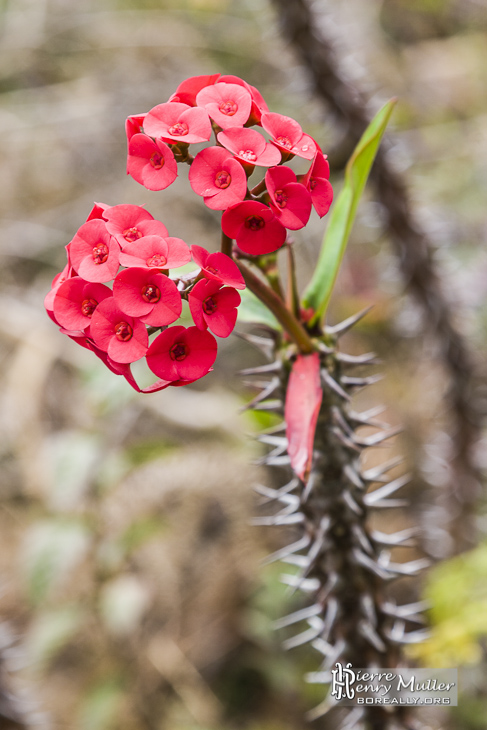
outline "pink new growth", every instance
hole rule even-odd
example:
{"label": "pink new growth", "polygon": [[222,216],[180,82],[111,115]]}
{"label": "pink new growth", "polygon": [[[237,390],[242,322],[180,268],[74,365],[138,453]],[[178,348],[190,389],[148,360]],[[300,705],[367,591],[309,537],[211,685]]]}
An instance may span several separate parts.
{"label": "pink new growth", "polygon": [[210,253],[202,247],[195,245],[191,245],[191,253],[196,264],[201,268],[205,278],[213,280],[240,290],[245,289],[245,283],[242,275],[236,263],[228,256],[220,252]]}
{"label": "pink new growth", "polygon": [[202,377],[207,374],[216,359],[217,349],[217,342],[209,332],[200,330],[196,327],[175,326],[167,329],[158,336],[150,346],[147,355],[147,362],[149,367],[156,375],[169,381],[186,380],[194,380]]}
{"label": "pink new growth", "polygon": [[280,248],[286,240],[286,229],[277,218],[269,207],[257,201],[245,201],[227,209],[223,214],[221,223],[222,229],[227,236],[234,239],[241,250],[252,255],[260,255],[270,253]]}
{"label": "pink new growth", "polygon": [[199,280],[190,293],[188,299],[190,309],[195,325],[202,330],[209,328],[214,334],[220,337],[228,337],[235,327],[238,306],[241,300],[240,296],[234,288],[222,287],[219,282],[212,280]]}
{"label": "pink new growth", "polygon": [[130,140],[128,145],[127,172],[138,182],[149,190],[158,191],[166,188],[177,178],[177,163],[171,150],[165,143],[158,139],[154,141],[148,136],[144,134],[135,134]]}
{"label": "pink new growth", "polygon": [[113,290],[114,301],[123,312],[139,319],[147,325],[159,327],[171,324],[177,320],[181,314],[182,308],[182,300],[175,283],[163,274],[156,270],[144,268],[133,267],[120,271],[114,281]]}
{"label": "pink new growth", "polygon": [[262,115],[261,123],[264,129],[270,134],[272,138],[271,142],[284,153],[285,159],[289,154],[299,156],[305,159],[312,160],[317,150],[316,142],[308,135],[304,134],[300,125],[292,118],[277,113],[267,112]]}
{"label": "pink new growth", "polygon": [[212,131],[210,119],[206,111],[198,107],[193,107],[177,102],[166,102],[155,107],[149,111],[144,120],[144,132],[152,137],[162,138],[166,141],[187,143],[188,144],[208,141]]}
{"label": "pink new growth", "polygon": [[196,155],[189,172],[189,182],[194,192],[203,197],[206,205],[213,210],[223,210],[232,205],[243,200],[247,192],[247,177],[241,164],[230,155],[228,151],[221,147],[210,147],[203,150]]}
{"label": "pink new growth", "polygon": [[181,239],[174,237],[168,237],[164,238],[154,235],[150,235],[125,246],[120,255],[120,262],[122,266],[131,267],[144,267],[165,270],[180,267],[191,261],[191,255],[188,245]]}
{"label": "pink new growth", "polygon": [[286,434],[288,442],[288,453],[290,457],[291,466],[299,478],[305,482],[308,480],[312,462],[315,431],[323,394],[320,381],[320,361],[318,353],[313,353],[309,355],[298,355],[293,365],[289,379],[285,405]]}
{"label": "pink new growth", "polygon": [[307,223],[311,214],[312,202],[310,194],[304,185],[298,182],[295,173],[288,167],[280,166],[269,169],[265,176],[266,186],[271,199],[270,207],[283,225],[288,229],[295,230],[303,228]]}

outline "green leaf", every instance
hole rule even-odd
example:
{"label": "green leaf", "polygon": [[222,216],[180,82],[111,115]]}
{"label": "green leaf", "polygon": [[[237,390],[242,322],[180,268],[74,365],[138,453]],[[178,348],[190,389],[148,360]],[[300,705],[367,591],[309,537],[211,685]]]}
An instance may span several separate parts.
{"label": "green leaf", "polygon": [[303,296],[303,308],[311,308],[316,312],[310,324],[315,323],[325,315],[355,218],[357,208],[383,135],[397,100],[392,98],[376,115],[365,131],[346,166],[344,186],[333,207],[315,271],[311,281]]}
{"label": "green leaf", "polygon": [[248,322],[258,324],[263,324],[275,330],[282,330],[281,326],[275,317],[267,308],[248,288],[240,292],[241,299],[241,303],[238,308],[238,322]]}

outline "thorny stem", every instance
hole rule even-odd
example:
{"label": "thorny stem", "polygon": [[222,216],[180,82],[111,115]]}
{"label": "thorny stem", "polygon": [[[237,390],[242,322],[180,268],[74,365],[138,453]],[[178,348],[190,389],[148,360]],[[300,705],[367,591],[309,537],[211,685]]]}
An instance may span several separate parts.
{"label": "thorny stem", "polygon": [[302,325],[290,310],[286,307],[284,303],[271,288],[267,285],[244,264],[240,261],[236,261],[239,267],[247,286],[268,308],[274,315],[288,334],[294,341],[302,354],[309,354],[314,351],[313,342]]}

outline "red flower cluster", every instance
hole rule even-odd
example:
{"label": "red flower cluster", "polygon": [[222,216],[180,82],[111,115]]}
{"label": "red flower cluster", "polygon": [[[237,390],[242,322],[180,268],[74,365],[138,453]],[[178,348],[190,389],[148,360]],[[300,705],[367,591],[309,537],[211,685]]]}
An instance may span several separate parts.
{"label": "red flower cluster", "polygon": [[[177,386],[193,382],[207,374],[211,369],[217,355],[217,342],[209,330],[219,337],[228,337],[235,325],[240,297],[237,290],[246,287],[236,263],[223,253],[210,254],[200,246],[189,247],[182,239],[169,236],[166,227],[143,208],[135,205],[119,205],[111,207],[96,203],[88,218],[67,246],[68,263],[63,271],[56,276],[45,302],[47,312],[61,330],[79,344],[91,350],[114,372],[123,376],[138,392],[153,392],[172,385]],[[141,390],[134,379],[130,364],[145,357],[151,371],[160,378],[154,385]],[[170,278],[169,271],[189,263],[192,257],[201,268],[188,277]],[[195,327],[171,326],[182,314],[183,300],[188,301]],[[149,338],[159,330],[159,334],[150,343]]]}
{"label": "red flower cluster", "polygon": [[[237,264],[223,253],[213,253],[169,235],[166,227],[140,206],[95,204],[87,219],[67,246],[68,264],[55,278],[45,303],[49,316],[77,343],[93,351],[113,372],[124,376],[137,391],[152,392],[173,385],[183,385],[204,376],[212,367],[218,349],[214,336],[228,337],[235,325],[240,297],[237,290],[246,287]],[[259,91],[238,77],[216,74],[185,79],[170,98],[146,113],[129,116],[125,126],[128,144],[127,173],[150,191],[165,190],[178,176],[178,163],[190,164],[189,185],[210,209],[222,211],[221,227],[224,234],[237,242],[237,252],[254,256],[272,253],[285,243],[288,230],[298,230],[307,225],[313,206],[321,218],[328,212],[333,196],[327,161],[316,142],[291,118],[270,112]],[[140,389],[131,373],[131,363],[144,358],[159,381],[148,388]],[[312,164],[298,176],[285,164],[295,156]],[[193,275],[169,276],[169,272],[192,261],[200,268]],[[187,302],[195,325],[187,328],[176,323],[182,314],[183,300]],[[257,168],[266,168],[262,179],[249,190],[248,179]],[[213,132],[215,141],[192,157],[189,145],[209,142]]]}
{"label": "red flower cluster", "polygon": [[[130,116],[126,123],[128,146],[127,172],[137,181],[150,190],[163,190],[177,178],[177,162],[190,163],[189,182],[194,192],[202,197],[208,208],[222,211],[222,231],[235,241],[240,250],[251,255],[267,254],[277,250],[286,241],[287,231],[303,228],[307,224],[313,206],[321,218],[327,213],[333,197],[328,164],[317,143],[290,117],[270,112],[260,93],[239,77],[214,75],[191,77],[182,82],[167,102],[157,105],[146,114]],[[297,177],[291,169],[281,166],[295,156],[312,162],[308,171]],[[268,168],[264,180],[250,191],[246,182],[257,166]],[[216,143],[202,150],[193,158],[189,153],[189,145],[209,141],[213,130]],[[249,129],[257,125],[261,130]]]}

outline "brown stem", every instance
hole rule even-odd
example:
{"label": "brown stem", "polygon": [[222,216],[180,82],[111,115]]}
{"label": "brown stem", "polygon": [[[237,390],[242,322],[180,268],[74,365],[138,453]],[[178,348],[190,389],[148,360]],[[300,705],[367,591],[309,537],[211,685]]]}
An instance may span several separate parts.
{"label": "brown stem", "polygon": [[237,263],[243,276],[247,286],[268,308],[282,325],[284,329],[297,345],[301,353],[308,354],[314,351],[313,342],[302,325],[285,305],[275,292],[245,265],[240,260]]}
{"label": "brown stem", "polygon": [[288,262],[288,273],[287,296],[287,306],[293,313],[295,317],[299,317],[300,307],[296,277],[296,272],[294,254],[292,246],[288,244],[287,246]]}
{"label": "brown stem", "polygon": [[222,231],[221,236],[221,252],[231,257],[232,255],[232,248],[233,240],[229,237]]}

